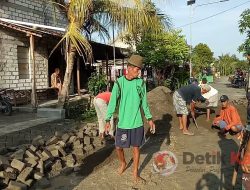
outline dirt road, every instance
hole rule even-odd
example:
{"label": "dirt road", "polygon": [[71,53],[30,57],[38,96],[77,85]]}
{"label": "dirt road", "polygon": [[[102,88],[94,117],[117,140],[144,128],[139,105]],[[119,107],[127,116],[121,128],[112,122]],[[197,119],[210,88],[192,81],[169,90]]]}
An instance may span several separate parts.
{"label": "dirt road", "polygon": [[[100,190],[123,190],[134,189],[149,190],[153,189],[158,190],[172,189],[179,190],[203,190],[207,189],[211,190],[228,189],[232,189],[231,185],[231,181],[233,170],[233,166],[230,161],[232,156],[237,152],[238,146],[237,140],[230,136],[226,138],[221,138],[217,135],[217,131],[210,129],[211,122],[205,122],[205,115],[202,115],[197,118],[199,129],[196,129],[193,123],[190,124],[190,130],[194,132],[195,136],[188,136],[182,135],[178,128],[177,122],[173,112],[173,107],[168,103],[169,106],[166,106],[166,114],[156,119],[156,123],[158,128],[156,134],[151,136],[147,143],[143,147],[141,151],[141,156],[140,169],[141,175],[146,181],[146,185],[134,185],[132,181],[132,157],[131,150],[126,150],[126,159],[129,164],[128,169],[120,177],[116,172],[118,164],[113,146],[108,149],[100,152],[87,159],[84,165],[76,172],[67,175],[63,175],[51,180],[52,187],[47,189],[54,190],[59,189],[89,190],[93,189]],[[174,173],[168,176],[164,176],[152,173],[153,155],[160,150],[168,150],[175,154],[178,160],[178,164]],[[241,98],[245,96],[244,90],[240,89],[231,89],[228,85],[224,78],[212,85],[219,90],[221,94],[228,94],[231,100]],[[237,107],[244,123],[246,120],[246,107],[243,105],[238,105]],[[236,189],[240,189],[241,185],[240,174]],[[158,109],[152,112],[157,115]],[[216,115],[213,113],[212,118]]]}

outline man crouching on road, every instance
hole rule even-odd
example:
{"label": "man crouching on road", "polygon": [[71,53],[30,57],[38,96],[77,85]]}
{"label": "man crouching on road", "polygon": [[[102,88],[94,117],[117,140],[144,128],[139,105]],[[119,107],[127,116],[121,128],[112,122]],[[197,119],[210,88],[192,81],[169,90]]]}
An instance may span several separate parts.
{"label": "man crouching on road", "polygon": [[219,134],[221,135],[225,135],[228,131],[231,135],[234,135],[242,131],[244,128],[242,124],[241,120],[236,108],[233,106],[229,104],[229,100],[228,96],[224,95],[223,94],[220,98],[220,99],[222,106],[220,113],[220,115],[214,119],[212,128],[219,128],[220,130]]}
{"label": "man crouching on road", "polygon": [[138,55],[132,55],[128,61],[127,68],[128,72],[126,76],[120,77],[114,85],[106,117],[106,124],[105,129],[107,133],[110,128],[110,120],[115,110],[117,105],[119,106],[119,115],[118,113],[119,120],[115,137],[115,143],[117,155],[120,162],[120,168],[118,169],[118,173],[121,174],[126,170],[127,164],[124,156],[124,152],[123,148],[129,148],[131,145],[133,148],[133,160],[134,166],[133,171],[134,183],[142,182],[146,181],[140,177],[138,173],[139,160],[140,156],[140,146],[145,142],[144,135],[144,130],[142,116],[140,111],[142,106],[145,116],[150,126],[150,132],[153,133],[155,132],[155,125],[152,118],[147,101],[146,90],[146,86],[142,79],[138,78],[142,67],[143,58]]}

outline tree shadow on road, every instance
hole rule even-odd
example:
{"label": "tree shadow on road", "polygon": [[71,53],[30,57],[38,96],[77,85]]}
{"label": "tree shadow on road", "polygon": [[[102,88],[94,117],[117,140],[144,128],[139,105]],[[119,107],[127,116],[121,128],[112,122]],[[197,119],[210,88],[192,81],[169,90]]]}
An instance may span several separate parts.
{"label": "tree shadow on road", "polygon": [[139,169],[139,173],[141,173],[144,168],[145,168],[152,158],[155,153],[159,151],[160,151],[161,146],[165,140],[166,138],[166,145],[170,145],[171,141],[170,140],[170,132],[171,126],[172,128],[171,122],[173,119],[172,115],[168,114],[164,114],[161,120],[157,120],[155,121],[156,129],[156,133],[153,135],[151,135],[147,138],[150,138],[141,149],[141,154],[146,154],[146,156],[141,165]]}

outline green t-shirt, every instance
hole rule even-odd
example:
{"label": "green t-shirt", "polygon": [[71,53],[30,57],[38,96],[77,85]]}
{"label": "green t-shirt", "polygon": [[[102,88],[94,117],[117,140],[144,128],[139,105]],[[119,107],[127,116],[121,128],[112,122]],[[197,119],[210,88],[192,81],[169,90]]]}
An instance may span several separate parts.
{"label": "green t-shirt", "polygon": [[[146,90],[146,84],[142,85],[143,81],[143,80],[139,78],[134,78],[136,79],[129,80],[124,76],[123,76],[119,78],[117,82],[119,83],[121,90],[119,90],[119,88],[117,84],[115,82],[114,86],[112,90],[111,98],[109,103],[107,112],[106,117],[106,121],[110,120],[112,116],[115,111],[117,104],[117,100],[120,93],[119,113],[119,117],[118,128],[126,129],[130,129],[137,128],[143,126],[142,115],[141,116],[140,105],[141,105],[143,109],[145,117],[148,119],[152,118],[147,101]],[[140,97],[142,97],[142,101],[141,99]]]}

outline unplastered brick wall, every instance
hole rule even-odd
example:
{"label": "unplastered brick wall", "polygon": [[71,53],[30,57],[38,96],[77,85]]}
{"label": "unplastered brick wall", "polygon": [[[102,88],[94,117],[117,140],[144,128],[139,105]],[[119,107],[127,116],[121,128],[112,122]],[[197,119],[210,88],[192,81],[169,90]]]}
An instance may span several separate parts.
{"label": "unplastered brick wall", "polygon": [[[20,77],[20,67],[18,67],[20,55],[18,59],[18,47],[27,48],[29,49],[29,38],[23,33],[14,31],[7,29],[0,29],[0,48],[1,52],[0,53],[1,57],[0,62],[0,88],[10,88],[18,90],[19,89],[31,89],[32,81],[32,64],[29,60],[29,69],[28,74],[29,72],[28,78],[24,78]],[[36,82],[37,88],[44,88],[48,87],[48,52],[45,45],[43,45],[40,39],[36,39],[35,44],[35,53],[36,75]]]}
{"label": "unplastered brick wall", "polygon": [[19,21],[28,22],[39,24],[54,26],[61,27],[65,28],[67,21],[65,15],[59,7],[55,7],[55,5],[52,5],[50,0],[0,0],[0,17],[3,18],[11,19]]}

